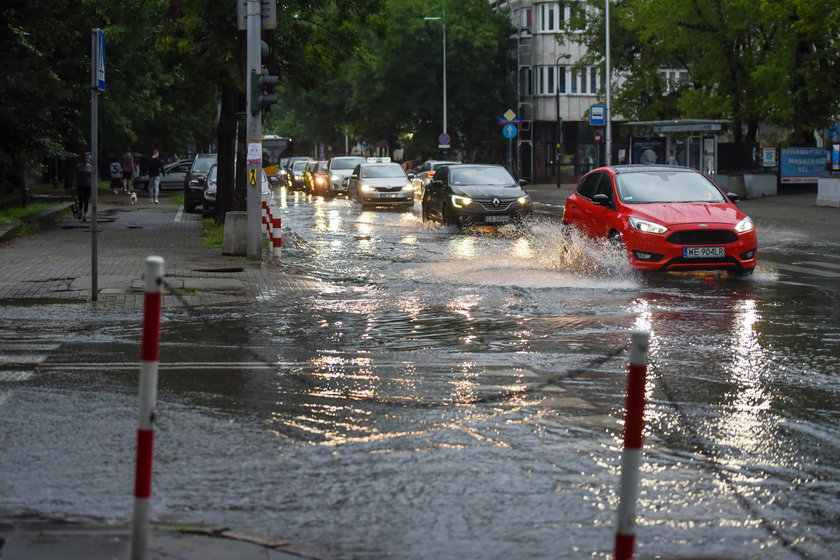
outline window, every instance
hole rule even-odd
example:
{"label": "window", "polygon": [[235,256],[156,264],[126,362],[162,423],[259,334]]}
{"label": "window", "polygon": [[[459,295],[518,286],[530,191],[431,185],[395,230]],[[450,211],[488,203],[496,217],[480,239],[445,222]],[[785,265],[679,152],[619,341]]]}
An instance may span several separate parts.
{"label": "window", "polygon": [[558,93],[565,94],[567,90],[566,82],[567,68],[562,66],[558,68],[558,79],[557,81]]}
{"label": "window", "polygon": [[658,72],[665,85],[665,93],[671,93],[677,90],[681,84],[689,82],[689,75],[687,71],[674,69],[665,69]]}
{"label": "window", "polygon": [[520,30],[526,30],[530,31],[532,28],[532,8],[526,8],[519,11],[519,26]]}
{"label": "window", "polygon": [[[605,88],[604,79],[598,67],[588,66],[580,69],[569,68],[568,72],[570,85],[569,92],[572,94],[581,94],[596,95],[600,88]],[[561,73],[559,82],[561,93],[566,93],[566,68],[560,68]]]}
{"label": "window", "polygon": [[553,32],[555,33],[560,31],[560,5],[554,1],[550,3],[542,3],[537,5],[537,19],[538,31],[545,33]]}

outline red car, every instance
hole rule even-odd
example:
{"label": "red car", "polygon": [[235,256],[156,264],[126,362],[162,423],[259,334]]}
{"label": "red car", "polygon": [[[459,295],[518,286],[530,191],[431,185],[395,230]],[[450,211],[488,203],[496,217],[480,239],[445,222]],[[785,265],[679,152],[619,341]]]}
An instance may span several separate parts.
{"label": "red car", "polygon": [[756,266],[757,238],[752,220],[732,204],[739,199],[733,194],[726,195],[707,177],[694,169],[676,166],[622,165],[594,169],[581,178],[574,193],[567,198],[562,221],[595,239],[608,239],[623,243],[633,267],[642,270],[725,270],[741,274],[750,274]]}

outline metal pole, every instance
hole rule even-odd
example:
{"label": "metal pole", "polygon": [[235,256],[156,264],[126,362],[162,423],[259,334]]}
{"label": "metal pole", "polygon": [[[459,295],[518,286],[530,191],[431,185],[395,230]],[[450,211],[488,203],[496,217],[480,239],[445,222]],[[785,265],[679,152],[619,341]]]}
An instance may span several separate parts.
{"label": "metal pole", "polygon": [[[247,257],[253,259],[260,259],[262,246],[261,227],[262,166],[262,129],[261,122],[262,114],[259,110],[254,114],[253,108],[249,107],[247,111],[247,129],[246,133],[247,145]],[[247,75],[246,79],[247,97],[249,104],[252,98],[251,89],[253,85],[250,79],[252,72],[261,72],[261,5],[259,0],[247,0]]]}
{"label": "metal pole", "polygon": [[605,61],[606,83],[605,108],[605,146],[606,152],[605,165],[609,166],[613,163],[611,158],[612,150],[611,119],[611,73],[610,50],[610,0],[605,0]]}
{"label": "metal pole", "polygon": [[91,68],[91,154],[92,158],[91,181],[91,300],[98,301],[98,249],[97,244],[98,214],[97,210],[98,202],[98,100],[99,95],[97,66],[101,55],[99,51],[99,29],[92,29],[92,46],[91,51],[92,55]]}
{"label": "metal pole", "polygon": [[446,56],[446,34],[445,11],[444,12],[442,24],[443,26],[443,133],[447,134],[447,79]]}

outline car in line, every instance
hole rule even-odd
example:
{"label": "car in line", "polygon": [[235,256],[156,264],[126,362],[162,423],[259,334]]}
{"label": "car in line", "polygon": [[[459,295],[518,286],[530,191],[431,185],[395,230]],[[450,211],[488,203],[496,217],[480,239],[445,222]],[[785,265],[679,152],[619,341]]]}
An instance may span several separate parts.
{"label": "car in line", "polygon": [[734,205],[739,199],[734,193],[725,194],[713,181],[695,169],[670,165],[619,165],[597,168],[583,176],[566,202],[562,221],[590,238],[611,240],[624,246],[632,267],[641,270],[677,271],[682,270],[726,270],[740,275],[754,272],[757,255],[757,238],[753,221]]}
{"label": "car in line", "polygon": [[184,191],[184,210],[188,213],[194,212],[196,208],[202,205],[204,197],[204,180],[211,167],[216,164],[218,158],[217,154],[205,154],[198,154],[193,158],[189,170],[185,176],[183,185]]}
{"label": "car in line", "polygon": [[450,164],[438,168],[432,181],[425,189],[421,204],[422,221],[437,220],[448,226],[475,225],[491,225],[496,226],[517,222],[533,212],[532,200],[523,188],[525,180],[516,181],[503,166],[488,164]]}
{"label": "car in line", "polygon": [[306,158],[293,161],[289,169],[290,186],[288,187],[290,191],[305,191],[304,174],[307,164],[312,160]]}
{"label": "car in line", "polygon": [[358,156],[333,156],[329,161],[327,169],[328,183],[328,197],[331,198],[340,195],[347,195],[347,185],[345,180],[352,172],[356,166],[365,162],[365,158]]}
{"label": "car in line", "polygon": [[439,160],[428,160],[409,174],[415,193],[418,197],[422,198],[425,189],[432,180],[437,169],[445,165],[459,164],[459,161]]}
{"label": "car in line", "polygon": [[328,160],[314,160],[307,163],[304,172],[304,188],[305,192],[314,196],[326,196],[327,186],[327,180],[326,171],[328,164]]}
{"label": "car in line", "polygon": [[278,172],[278,185],[286,187],[288,191],[297,190],[302,190],[295,188],[295,180],[294,167],[296,163],[300,163],[302,167],[299,167],[301,170],[310,159],[308,156],[293,156],[291,157],[281,159],[281,166]]}
{"label": "car in line", "polygon": [[400,164],[391,162],[389,158],[379,158],[373,157],[367,159],[364,163],[358,164],[347,179],[348,196],[361,204],[363,209],[378,206],[396,206],[408,209],[413,208],[414,202],[413,188],[404,169]]}

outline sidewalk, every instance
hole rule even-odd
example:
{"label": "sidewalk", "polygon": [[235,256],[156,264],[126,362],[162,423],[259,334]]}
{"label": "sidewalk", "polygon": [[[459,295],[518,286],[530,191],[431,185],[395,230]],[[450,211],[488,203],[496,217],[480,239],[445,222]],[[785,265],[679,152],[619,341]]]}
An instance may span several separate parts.
{"label": "sidewalk", "polygon": [[[164,273],[169,289],[165,292],[164,307],[251,303],[278,293],[319,291],[321,283],[309,277],[284,271],[281,264],[266,260],[259,262],[240,257],[223,256],[220,249],[205,248],[201,234],[201,215],[186,214],[166,197],[158,204],[152,204],[140,192],[137,204],[131,206],[127,197],[102,190],[98,206],[97,269],[98,305],[138,310],[142,309],[144,285],[142,280],[146,258],[153,255],[164,257]],[[0,243],[4,266],[0,268],[0,301],[10,301],[82,303],[91,300],[92,274],[92,234],[90,213],[85,224],[66,212],[46,231]]]}

